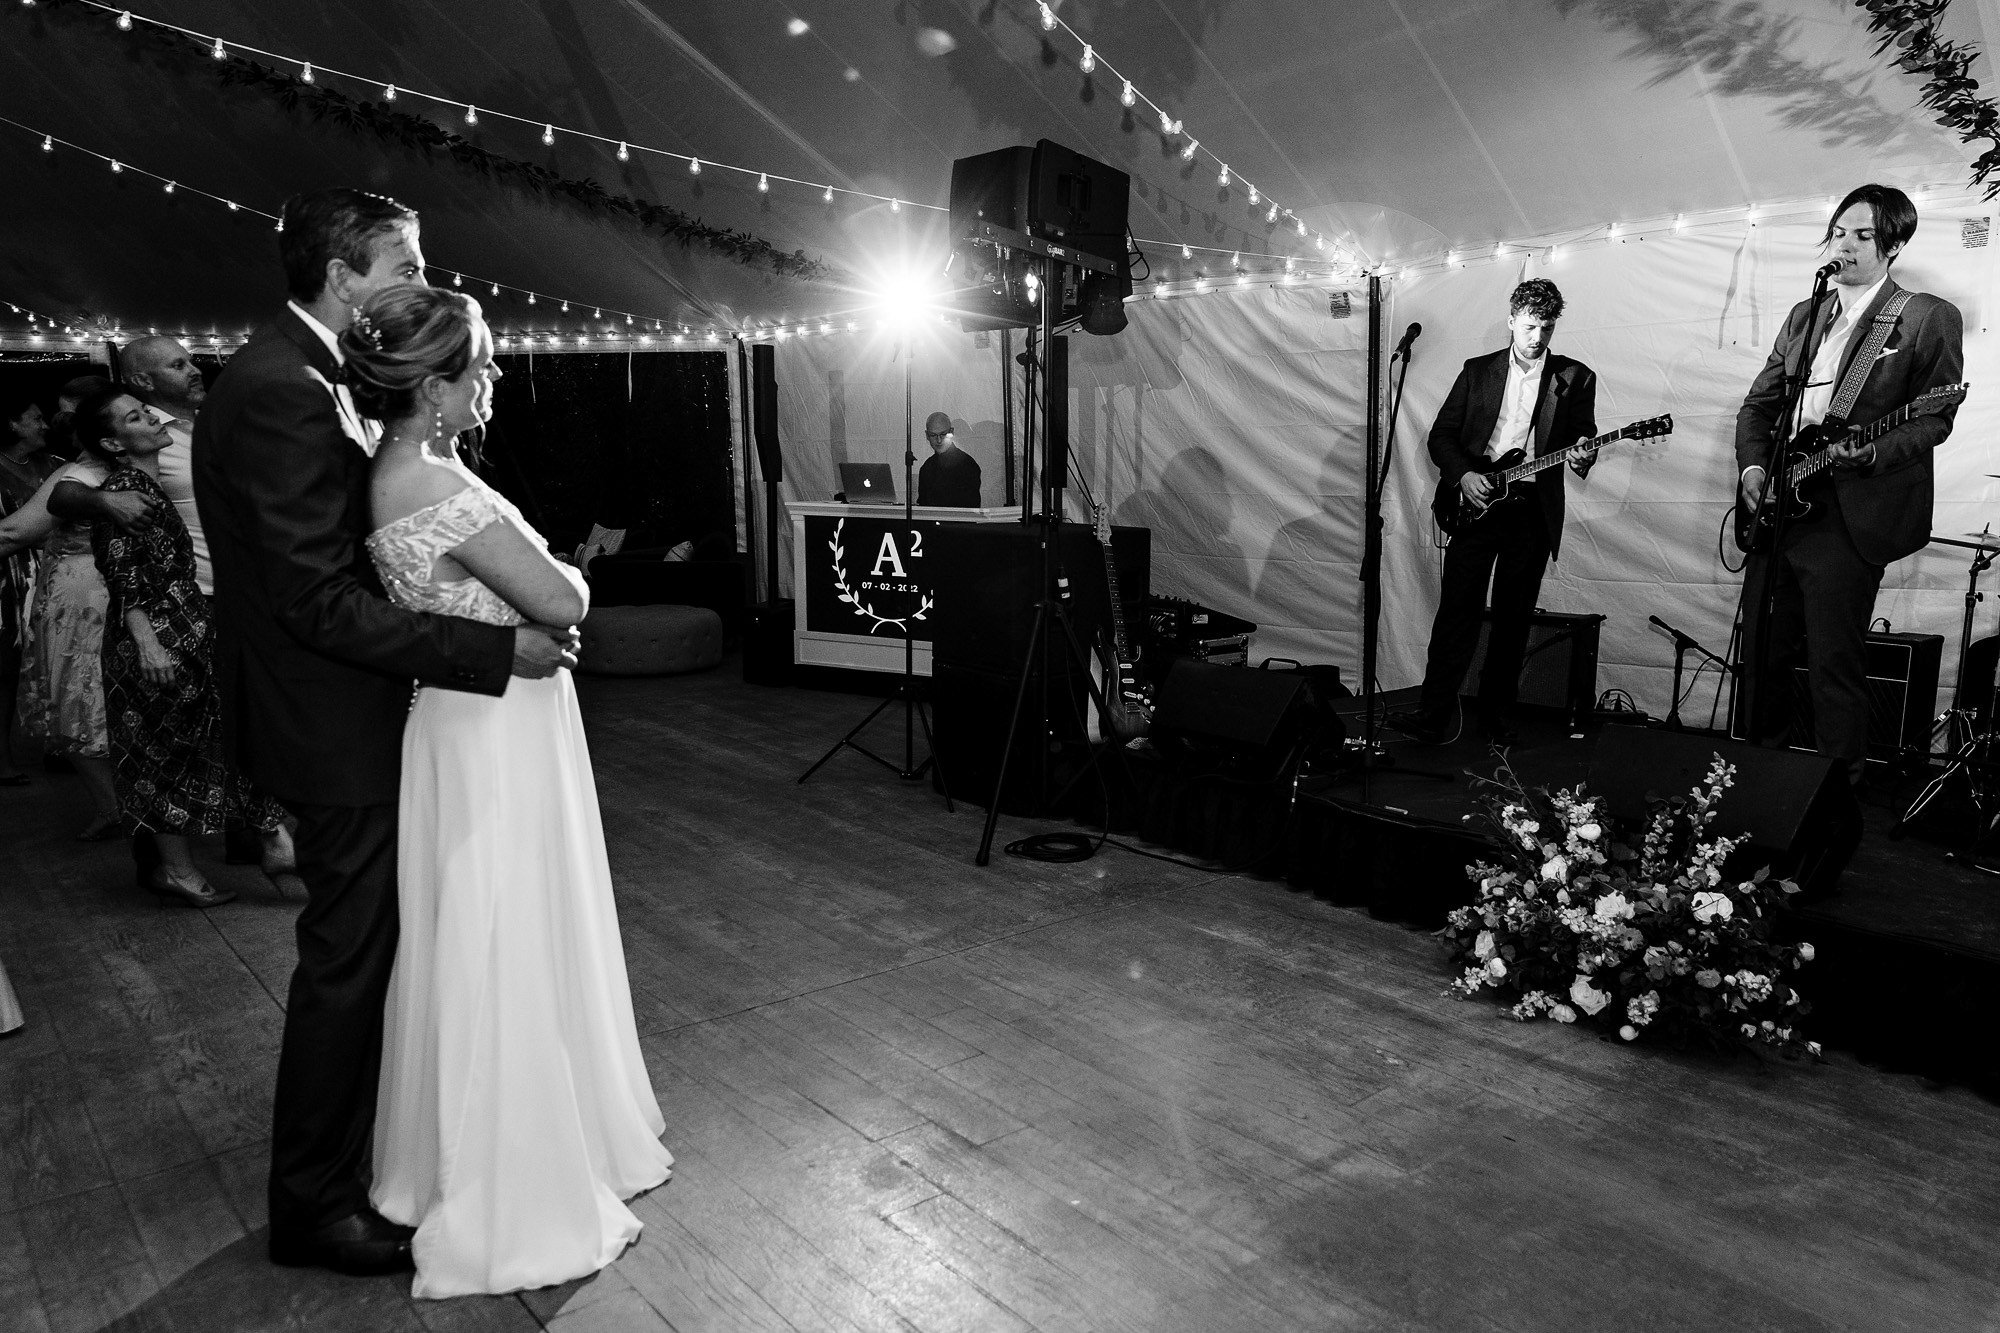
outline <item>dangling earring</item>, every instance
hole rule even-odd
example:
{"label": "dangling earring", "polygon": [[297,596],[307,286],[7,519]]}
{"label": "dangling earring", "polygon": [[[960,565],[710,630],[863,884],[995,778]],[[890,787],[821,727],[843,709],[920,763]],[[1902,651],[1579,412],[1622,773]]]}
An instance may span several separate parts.
{"label": "dangling earring", "polygon": [[435,408],[434,425],[432,435],[432,446],[431,450],[434,454],[439,452],[438,447],[444,436],[442,417],[442,410],[441,405]]}

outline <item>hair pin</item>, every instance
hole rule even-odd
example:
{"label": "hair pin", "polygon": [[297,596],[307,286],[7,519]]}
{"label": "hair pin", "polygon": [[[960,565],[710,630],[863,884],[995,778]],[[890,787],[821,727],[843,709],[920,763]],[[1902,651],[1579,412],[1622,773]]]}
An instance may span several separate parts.
{"label": "hair pin", "polygon": [[368,342],[378,351],[383,350],[383,340],[381,332],[358,306],[354,311],[353,325]]}

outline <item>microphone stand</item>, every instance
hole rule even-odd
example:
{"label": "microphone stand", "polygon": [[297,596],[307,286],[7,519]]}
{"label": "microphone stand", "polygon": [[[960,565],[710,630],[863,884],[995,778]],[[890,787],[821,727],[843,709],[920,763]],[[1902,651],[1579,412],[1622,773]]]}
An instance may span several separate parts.
{"label": "microphone stand", "polygon": [[1762,739],[1765,729],[1761,722],[1771,708],[1769,684],[1770,641],[1777,600],[1777,563],[1793,508],[1788,476],[1792,461],[1792,445],[1799,428],[1797,419],[1818,348],[1812,337],[1831,274],[1824,265],[1816,272],[1806,320],[1806,336],[1800,343],[1798,359],[1785,370],[1783,406],[1774,427],[1772,465],[1767,469],[1762,503],[1776,505],[1769,549],[1763,553],[1762,586],[1758,593],[1759,617],[1755,646],[1742,674],[1750,686],[1747,734],[1752,742]]}
{"label": "microphone stand", "polygon": [[1675,648],[1672,689],[1672,704],[1669,715],[1660,723],[1657,729],[1683,732],[1693,730],[1684,724],[1680,716],[1681,688],[1685,652],[1690,648],[1717,665],[1726,675],[1733,676],[1737,669],[1726,660],[1710,651],[1692,637],[1665,622],[1655,614],[1648,617],[1650,623],[1666,631],[1673,637]]}

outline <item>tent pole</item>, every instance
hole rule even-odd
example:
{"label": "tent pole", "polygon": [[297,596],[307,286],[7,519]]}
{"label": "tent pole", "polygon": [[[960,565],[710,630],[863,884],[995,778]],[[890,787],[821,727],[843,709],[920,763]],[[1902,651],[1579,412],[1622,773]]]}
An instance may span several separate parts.
{"label": "tent pole", "polygon": [[1003,439],[1003,474],[1004,478],[1003,505],[1013,505],[1015,497],[1014,416],[1011,393],[1013,378],[1012,373],[1011,329],[1002,327],[999,331],[1001,392]]}
{"label": "tent pole", "polygon": [[1368,278],[1368,356],[1364,496],[1364,549],[1360,572],[1364,591],[1362,672],[1363,724],[1362,802],[1368,803],[1369,773],[1378,738],[1377,677],[1378,628],[1381,605],[1382,526],[1379,483],[1382,397],[1381,388],[1382,341],[1381,278],[1373,273]]}

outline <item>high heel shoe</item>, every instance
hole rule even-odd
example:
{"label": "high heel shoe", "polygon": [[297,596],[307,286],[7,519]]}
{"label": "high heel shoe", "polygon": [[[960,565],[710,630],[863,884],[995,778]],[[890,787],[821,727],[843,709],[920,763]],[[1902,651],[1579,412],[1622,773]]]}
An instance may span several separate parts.
{"label": "high heel shoe", "polygon": [[110,839],[118,835],[122,827],[122,816],[115,814],[99,814],[79,832],[75,835],[75,840],[81,842],[98,842]]}
{"label": "high heel shoe", "polygon": [[206,909],[232,901],[236,895],[227,889],[219,889],[209,883],[196,871],[191,882],[179,879],[164,865],[155,870],[148,883],[148,888],[156,894],[181,901],[192,907]]}

